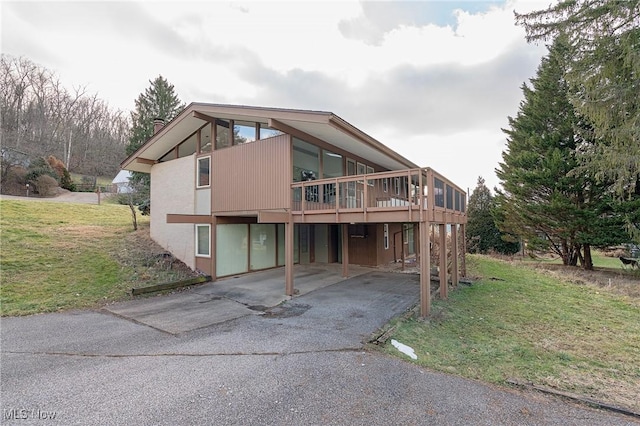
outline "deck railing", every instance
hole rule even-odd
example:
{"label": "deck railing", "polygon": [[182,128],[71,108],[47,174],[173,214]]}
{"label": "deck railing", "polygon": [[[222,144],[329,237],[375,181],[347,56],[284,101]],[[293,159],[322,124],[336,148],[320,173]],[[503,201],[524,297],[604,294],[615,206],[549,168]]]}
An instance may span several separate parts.
{"label": "deck railing", "polygon": [[466,193],[446,178],[430,168],[421,168],[377,173],[298,182],[292,183],[292,214],[304,214],[342,212],[360,212],[390,210],[419,210],[449,211],[464,215],[466,210]]}

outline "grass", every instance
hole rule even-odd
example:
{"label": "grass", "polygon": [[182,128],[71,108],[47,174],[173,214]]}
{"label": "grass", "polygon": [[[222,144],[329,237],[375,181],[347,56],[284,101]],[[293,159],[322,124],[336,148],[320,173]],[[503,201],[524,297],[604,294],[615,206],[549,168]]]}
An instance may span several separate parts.
{"label": "grass", "polygon": [[83,177],[89,178],[92,183],[94,178],[96,179],[96,184],[100,186],[108,186],[112,184],[112,181],[115,175],[111,177],[107,176],[99,176],[95,177],[93,176],[85,175],[74,173],[70,173],[72,179],[75,184],[80,184],[84,183],[82,182]]}
{"label": "grass", "polygon": [[[640,302],[636,299],[613,294],[599,287],[572,284],[524,266],[480,256],[468,256],[468,263],[471,275],[484,277],[470,287],[462,287],[451,293],[448,301],[435,300],[431,318],[427,321],[412,319],[399,323],[392,337],[414,348],[418,357],[417,363],[429,368],[502,385],[506,379],[513,378],[580,394],[640,411],[640,362]],[[385,350],[400,356],[389,344]]]}
{"label": "grass", "polygon": [[[592,250],[592,259],[594,267],[597,268],[624,269],[622,264],[618,257],[606,256],[600,251],[596,250]],[[541,263],[562,264],[562,260],[559,256],[555,256],[551,258],[540,258],[533,260],[526,260],[525,263]]]}
{"label": "grass", "polygon": [[65,203],[1,200],[0,204],[1,278],[0,299],[2,316],[22,315],[67,309],[93,307],[112,301],[130,298],[129,292],[131,287],[146,283],[171,281],[175,273],[157,267],[155,258],[148,256],[153,250],[152,243],[148,238],[148,217],[138,216],[141,229],[134,232],[131,223],[131,214],[128,206],[113,204],[91,205]]}

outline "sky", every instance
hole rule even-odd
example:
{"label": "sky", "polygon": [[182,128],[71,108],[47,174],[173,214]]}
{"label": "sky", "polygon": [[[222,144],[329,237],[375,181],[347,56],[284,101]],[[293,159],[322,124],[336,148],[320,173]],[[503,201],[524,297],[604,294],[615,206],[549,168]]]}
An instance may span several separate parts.
{"label": "sky", "polygon": [[473,191],[480,175],[491,189],[500,184],[494,173],[507,142],[501,129],[508,126],[508,116],[516,116],[522,97],[521,85],[534,76],[547,47],[526,43],[524,29],[515,25],[513,10],[521,13],[548,7],[549,1],[392,1],[380,2],[342,1],[179,1],[141,2],[87,1],[0,1],[1,53],[26,58],[56,73],[67,89],[82,86],[108,103],[113,109],[134,110],[134,101],[159,74],[168,79],[183,103],[201,102],[331,111],[420,166],[434,168],[463,189]]}

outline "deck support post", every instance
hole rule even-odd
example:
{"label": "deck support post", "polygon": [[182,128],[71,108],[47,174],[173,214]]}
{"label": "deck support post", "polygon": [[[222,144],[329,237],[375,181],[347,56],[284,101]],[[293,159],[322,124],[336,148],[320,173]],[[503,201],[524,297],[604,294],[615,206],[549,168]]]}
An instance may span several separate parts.
{"label": "deck support post", "polygon": [[290,217],[290,221],[285,222],[285,294],[288,296],[293,296],[294,294],[293,265],[294,267],[294,224]]}
{"label": "deck support post", "polygon": [[457,287],[459,279],[458,264],[458,228],[458,224],[451,224],[451,254],[452,258],[451,267],[451,275],[452,285],[454,288]]}
{"label": "deck support post", "polygon": [[217,275],[216,267],[217,267],[216,263],[217,255],[217,242],[216,238],[217,226],[217,218],[214,214],[211,217],[210,248],[211,246],[210,261],[211,261],[210,266],[210,271],[211,281],[216,281]]}
{"label": "deck support post", "polygon": [[466,269],[466,249],[467,251],[466,244],[466,225],[464,224],[460,224],[461,244],[461,254],[462,252],[461,261],[461,274],[462,278],[467,276]]}
{"label": "deck support post", "polygon": [[342,266],[342,276],[346,279],[349,275],[349,260],[348,227],[350,225],[346,224],[342,224]]}
{"label": "deck support post", "polygon": [[429,317],[431,304],[430,273],[431,266],[430,263],[431,256],[430,251],[430,222],[427,221],[419,223],[419,243],[420,265],[420,317]]}
{"label": "deck support post", "polygon": [[439,242],[440,258],[439,267],[440,289],[440,296],[443,300],[448,298],[447,267],[447,255],[446,232],[446,224],[439,224]]}

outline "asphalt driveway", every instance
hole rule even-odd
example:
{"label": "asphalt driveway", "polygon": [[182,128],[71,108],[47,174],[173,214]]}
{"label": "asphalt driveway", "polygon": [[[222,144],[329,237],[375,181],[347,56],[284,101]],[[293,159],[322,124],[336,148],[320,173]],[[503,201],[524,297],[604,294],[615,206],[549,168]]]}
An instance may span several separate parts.
{"label": "asphalt driveway", "polygon": [[83,311],[1,319],[1,373],[3,424],[45,424],[39,417],[48,417],[46,424],[313,424],[422,424],[481,425],[512,424],[605,425],[634,424],[630,418],[575,405],[542,395],[500,388],[422,369],[412,363],[363,349],[363,341],[390,318],[416,303],[419,290],[417,276],[373,272],[320,288],[259,314],[247,315],[175,335],[107,312]]}

